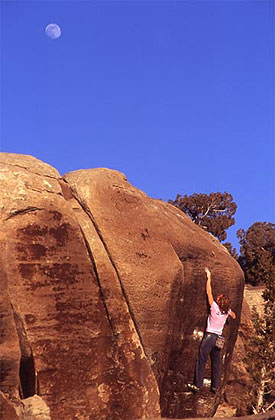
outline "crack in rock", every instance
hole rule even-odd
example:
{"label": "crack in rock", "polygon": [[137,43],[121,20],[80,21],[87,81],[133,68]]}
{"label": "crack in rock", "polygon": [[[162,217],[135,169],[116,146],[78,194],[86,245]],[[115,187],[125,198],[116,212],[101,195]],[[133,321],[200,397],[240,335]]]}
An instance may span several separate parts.
{"label": "crack in rock", "polygon": [[32,212],[43,210],[44,210],[43,208],[33,207],[30,206],[23,209],[16,210],[10,213],[6,219],[4,220],[8,220],[14,217],[25,214]]}
{"label": "crack in rock", "polygon": [[[110,262],[114,269],[119,282],[123,297],[131,319],[144,354],[147,357],[146,351],[143,342],[142,337],[135,319],[127,294],[122,282],[120,275],[113,259],[106,243],[103,237],[99,227],[97,224],[91,211],[85,202],[80,198],[75,190],[68,182],[65,178],[63,178],[64,182],[70,187],[73,197],[88,217],[93,225],[105,250]],[[83,233],[84,237],[85,235],[84,231]],[[106,308],[107,311],[107,305]]]}
{"label": "crack in rock", "polygon": [[103,290],[98,273],[96,266],[96,264],[93,256],[92,251],[81,226],[79,225],[80,230],[87,250],[90,259],[93,267],[97,282],[99,288],[99,292],[102,299],[103,304],[106,314],[111,330],[114,339],[117,339],[118,333],[116,332],[109,313]]}
{"label": "crack in rock", "polygon": [[60,192],[53,191],[46,189],[38,189],[30,187],[26,185],[26,189],[30,191],[38,192],[39,193],[43,192],[47,192],[51,194],[55,194],[60,195],[63,197],[63,194]]}
{"label": "crack in rock", "polygon": [[57,181],[63,178],[60,176],[58,177],[45,174],[44,173],[42,174],[39,173],[31,170],[30,168],[22,166],[17,164],[13,164],[5,162],[1,162],[0,160],[0,164],[4,165],[2,166],[7,166],[18,167],[18,168],[26,170],[26,171],[39,176],[41,177],[45,177],[56,180]]}
{"label": "crack in rock", "polygon": [[27,398],[39,393],[38,392],[38,380],[37,373],[35,367],[33,353],[23,321],[21,317],[15,310],[12,303],[11,304],[12,310],[17,333],[19,341],[21,357],[20,362],[19,376],[20,380],[19,386],[20,394],[21,398]]}

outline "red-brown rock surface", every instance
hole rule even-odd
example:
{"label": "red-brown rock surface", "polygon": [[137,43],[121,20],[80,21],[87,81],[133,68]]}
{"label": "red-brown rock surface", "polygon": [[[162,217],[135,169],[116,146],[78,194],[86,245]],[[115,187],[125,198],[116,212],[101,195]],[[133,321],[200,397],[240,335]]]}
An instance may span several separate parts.
{"label": "red-brown rock surface", "polygon": [[238,415],[245,415],[251,413],[251,396],[253,380],[248,369],[247,362],[245,361],[248,353],[254,350],[251,346],[251,337],[256,333],[253,324],[251,311],[254,306],[261,317],[263,315],[264,307],[264,301],[262,295],[265,287],[256,287],[246,286],[244,292],[244,297],[242,309],[241,320],[239,328],[238,337],[235,345],[228,379],[224,394],[225,399],[235,410]]}
{"label": "red-brown rock surface", "polygon": [[[185,384],[192,379],[199,343],[196,332],[204,329],[207,313],[204,266],[209,266],[213,273],[213,293],[225,292],[230,295],[233,309],[240,315],[243,289],[243,279],[241,270],[222,245],[210,235],[192,223],[188,217],[172,206],[159,200],[153,200],[127,182],[123,174],[106,169],[97,169],[73,172],[62,178],[55,169],[30,156],[0,154],[0,228],[1,271],[0,300],[1,332],[0,341],[1,363],[0,389],[11,402],[39,394],[48,406],[52,420],[131,419],[159,417],[161,407],[163,416],[180,418],[213,411],[218,400],[206,396],[207,404],[186,392]],[[225,328],[228,338],[223,360],[223,377],[227,373],[238,328],[238,320]]]}
{"label": "red-brown rock surface", "polygon": [[238,336],[235,346],[230,369],[230,372],[224,394],[225,399],[231,406],[236,408],[236,413],[239,415],[249,414],[249,409],[251,409],[251,378],[247,369],[245,359],[249,350],[249,342],[250,338],[254,332],[252,323],[250,310],[246,301],[243,301],[242,313]]}
{"label": "red-brown rock surface", "polygon": [[5,420],[19,420],[19,417],[14,406],[13,406],[12,402],[8,400],[4,394],[0,391],[0,419]]}

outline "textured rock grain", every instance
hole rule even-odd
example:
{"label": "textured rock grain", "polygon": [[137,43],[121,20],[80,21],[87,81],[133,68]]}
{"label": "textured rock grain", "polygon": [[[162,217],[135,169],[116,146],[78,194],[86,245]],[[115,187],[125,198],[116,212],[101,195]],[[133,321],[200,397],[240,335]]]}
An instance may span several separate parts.
{"label": "textured rock grain", "polygon": [[[243,275],[236,261],[231,258],[225,248],[213,237],[191,222],[189,218],[174,207],[160,200],[152,200],[128,182],[123,174],[106,169],[83,170],[66,174],[65,179],[71,186],[75,196],[89,214],[101,237],[106,250],[116,269],[129,310],[133,318],[147,357],[151,364],[160,388],[162,412],[164,416],[189,416],[200,412],[204,415],[212,411],[216,403],[212,399],[209,406],[205,398],[203,404],[197,404],[197,399],[186,393],[186,383],[192,380],[199,345],[198,332],[204,330],[207,314],[204,266],[209,266],[213,272],[213,283],[214,295],[223,292],[229,294],[235,311],[240,314],[243,289]],[[223,359],[223,376],[226,377],[237,332],[238,322],[231,322],[226,328],[227,344]]]}
{"label": "textured rock grain", "polygon": [[21,420],[21,419],[16,410],[12,401],[11,401],[5,396],[3,392],[0,391],[0,419],[3,420]]}
{"label": "textured rock grain", "polygon": [[[157,415],[159,411],[157,384],[137,337],[134,348],[128,343],[128,334],[135,335],[135,330],[122,322],[121,333],[127,335],[122,345],[113,329],[99,284],[97,270],[92,257],[87,248],[87,243],[70,202],[64,199],[63,192],[66,188],[57,172],[45,165],[45,177],[42,163],[26,156],[20,158],[8,155],[0,155],[1,222],[0,241],[2,259],[1,266],[1,316],[4,321],[1,325],[1,361],[2,365],[1,390],[6,391],[11,398],[16,398],[19,389],[22,398],[27,398],[38,392],[50,408],[51,419],[104,419],[111,415],[113,419]],[[119,306],[125,304],[117,297]],[[109,267],[105,267],[107,277]],[[122,311],[121,316],[128,317]]]}
{"label": "textured rock grain", "polygon": [[32,396],[34,397],[30,397],[24,400],[22,400],[24,416],[23,414],[23,420],[51,420],[49,407],[48,407],[43,399],[37,395]]}
{"label": "textured rock grain", "polygon": [[242,309],[241,320],[238,335],[233,354],[229,377],[225,391],[225,399],[231,406],[236,408],[237,414],[241,416],[249,414],[251,411],[251,395],[253,383],[253,378],[250,373],[246,362],[247,354],[252,351],[250,340],[255,333],[255,331],[252,320],[252,314],[251,312],[254,306],[261,317],[264,312],[264,301],[262,295],[264,288],[262,287],[253,287],[246,285],[244,292],[244,297]]}
{"label": "textured rock grain", "polygon": [[[199,332],[204,330],[207,314],[204,267],[208,265],[213,272],[213,293],[226,292],[231,297],[233,309],[240,315],[243,289],[243,277],[239,266],[217,240],[192,223],[190,219],[177,209],[159,200],[153,200],[127,182],[124,174],[106,169],[97,169],[73,172],[62,178],[55,169],[32,157],[0,153],[0,272],[1,276],[0,295],[1,336],[0,340],[1,370],[0,388],[14,404],[37,394],[49,407],[51,420],[75,419],[82,420],[122,420],[160,417],[160,406],[163,416],[180,418],[214,413],[219,398],[202,397],[202,401],[186,392],[186,383],[192,380],[199,343]],[[226,378],[240,318],[226,327],[227,345],[223,355],[223,378]]]}

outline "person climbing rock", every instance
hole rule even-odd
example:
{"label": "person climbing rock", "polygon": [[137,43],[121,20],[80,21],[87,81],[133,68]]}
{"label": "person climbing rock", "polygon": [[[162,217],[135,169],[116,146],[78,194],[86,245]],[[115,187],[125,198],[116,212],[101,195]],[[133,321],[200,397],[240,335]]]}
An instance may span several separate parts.
{"label": "person climbing rock", "polygon": [[201,343],[195,370],[195,379],[194,384],[187,383],[188,389],[195,393],[199,391],[202,388],[206,362],[209,354],[211,359],[211,391],[215,394],[219,386],[220,378],[220,348],[217,347],[217,339],[222,335],[223,327],[229,315],[234,319],[236,318],[236,314],[230,309],[230,302],[228,297],[223,294],[218,295],[215,302],[212,294],[211,279],[211,273],[209,269],[205,267],[205,271],[207,275],[206,287],[206,291],[210,308],[210,312],[207,321],[206,331]]}

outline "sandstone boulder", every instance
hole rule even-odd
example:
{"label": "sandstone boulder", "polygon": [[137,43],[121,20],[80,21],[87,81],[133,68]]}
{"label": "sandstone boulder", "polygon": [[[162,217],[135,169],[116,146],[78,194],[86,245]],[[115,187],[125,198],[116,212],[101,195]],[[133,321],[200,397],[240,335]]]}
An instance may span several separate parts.
{"label": "sandstone boulder", "polygon": [[24,400],[22,400],[23,408],[23,420],[51,420],[50,412],[49,407],[48,407],[43,399],[37,395],[28,398]]}
{"label": "sandstone boulder", "polygon": [[248,353],[254,350],[251,346],[251,338],[255,333],[255,331],[252,320],[252,310],[254,306],[261,317],[263,316],[264,310],[264,300],[262,296],[265,287],[253,287],[246,285],[244,292],[244,296],[240,323],[238,335],[234,350],[228,379],[224,394],[224,398],[231,407],[235,407],[238,416],[246,415],[251,413],[251,396],[253,385],[253,378],[250,373],[246,361]]}
{"label": "sandstone boulder", "polygon": [[20,420],[20,417],[14,406],[13,402],[12,402],[6,397],[4,393],[0,391],[0,419],[5,420]]}
{"label": "sandstone boulder", "polygon": [[[121,311],[121,339],[113,327],[100,286],[96,267],[92,256],[88,251],[85,238],[76,218],[71,204],[64,197],[66,190],[58,173],[52,169],[42,163],[31,157],[2,155],[0,159],[1,223],[0,238],[1,260],[1,336],[0,340],[1,364],[1,389],[14,400],[19,393],[22,399],[39,394],[50,408],[52,420],[72,419],[137,418],[159,415],[159,395],[155,379],[144,353],[130,315],[125,311]],[[105,276],[113,275],[112,267],[106,266]],[[117,295],[118,306],[124,308],[125,304]]]}
{"label": "sandstone boulder", "polygon": [[[72,189],[75,198],[89,216],[92,224],[98,232],[106,250],[116,268],[126,299],[142,341],[147,357],[151,364],[160,388],[162,413],[165,416],[176,416],[186,417],[195,413],[203,413],[212,412],[215,402],[207,395],[202,404],[198,404],[198,399],[186,394],[185,383],[192,380],[199,343],[199,333],[204,330],[207,314],[204,266],[209,266],[213,272],[213,285],[215,294],[222,292],[229,293],[235,310],[238,314],[241,308],[243,285],[242,273],[236,261],[232,259],[221,244],[213,237],[192,223],[189,218],[172,206],[162,201],[148,198],[145,194],[128,183],[123,174],[105,169],[96,169],[87,171],[78,171],[68,174],[64,177]],[[228,340],[223,359],[224,373],[225,377],[236,337],[238,322],[232,322],[227,328]],[[106,286],[106,294],[108,300],[110,288]],[[211,400],[209,408],[205,402]]]}
{"label": "sandstone boulder", "polygon": [[179,210],[160,200],[153,200],[127,182],[123,174],[105,168],[73,172],[61,177],[55,169],[32,157],[0,153],[0,220],[1,280],[0,297],[1,325],[0,348],[3,373],[0,380],[0,389],[13,401],[39,395],[48,406],[52,420],[75,419],[104,419],[121,420],[159,417],[161,411],[163,416],[178,418],[213,413],[218,403],[218,396],[210,399],[208,394],[199,399],[186,391],[186,383],[192,380],[199,345],[200,333],[204,330],[207,314],[204,266],[208,266],[213,271],[213,290],[215,295],[221,292],[228,293],[239,319],[226,327],[227,344],[223,354],[222,377],[226,380],[238,328],[243,292],[243,275],[237,263],[217,240],[197,226]]}

